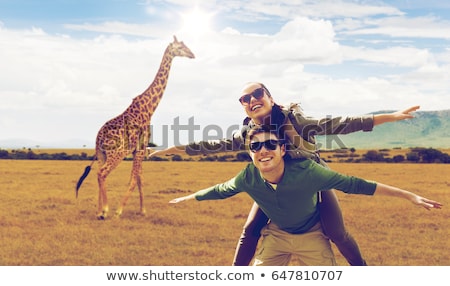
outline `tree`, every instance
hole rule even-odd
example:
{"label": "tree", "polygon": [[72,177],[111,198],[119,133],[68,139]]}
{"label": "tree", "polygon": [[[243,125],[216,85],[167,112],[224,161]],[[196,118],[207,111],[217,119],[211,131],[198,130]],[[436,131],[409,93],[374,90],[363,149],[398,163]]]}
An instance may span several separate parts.
{"label": "tree", "polygon": [[410,152],[406,154],[406,157],[408,161],[414,162],[418,162],[420,161],[420,157],[418,153],[419,152]]}
{"label": "tree", "polygon": [[182,157],[179,155],[177,154],[172,157],[172,161],[183,161]]}
{"label": "tree", "polygon": [[399,163],[404,161],[405,159],[406,158],[402,155],[395,155],[393,158],[393,162],[395,163]]}
{"label": "tree", "polygon": [[0,150],[0,159],[9,159],[11,158],[8,151],[6,150]]}
{"label": "tree", "polygon": [[365,154],[363,155],[364,157],[367,161],[371,161],[380,162],[385,160],[383,154],[375,150],[370,150]]}
{"label": "tree", "polygon": [[443,153],[441,151],[431,148],[427,148],[429,149],[423,149],[418,152],[420,157],[421,157],[423,163],[424,162],[429,163],[433,163],[439,160]]}

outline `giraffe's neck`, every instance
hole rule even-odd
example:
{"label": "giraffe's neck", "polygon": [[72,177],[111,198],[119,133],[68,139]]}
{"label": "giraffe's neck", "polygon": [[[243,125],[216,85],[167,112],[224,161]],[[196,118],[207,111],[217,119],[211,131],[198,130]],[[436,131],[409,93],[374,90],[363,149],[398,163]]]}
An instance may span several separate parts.
{"label": "giraffe's neck", "polygon": [[173,58],[169,51],[169,48],[167,48],[164,54],[158,71],[153,81],[145,91],[134,99],[134,102],[139,102],[140,107],[138,108],[151,116],[157,107],[161,99],[166,88]]}

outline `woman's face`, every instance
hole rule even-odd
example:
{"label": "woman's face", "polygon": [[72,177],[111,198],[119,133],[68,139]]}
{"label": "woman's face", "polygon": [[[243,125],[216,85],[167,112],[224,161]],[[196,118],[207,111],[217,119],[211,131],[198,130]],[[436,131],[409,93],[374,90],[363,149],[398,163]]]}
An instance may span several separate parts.
{"label": "woman's face", "polygon": [[[243,96],[246,100],[245,101],[241,100],[241,103],[248,117],[250,117],[255,123],[259,124],[263,123],[264,119],[271,114],[272,108],[274,104],[272,97],[270,97],[262,86],[258,83],[252,83],[245,86],[241,94],[241,99]],[[258,96],[261,91],[257,89],[262,89],[262,97],[258,98]]]}

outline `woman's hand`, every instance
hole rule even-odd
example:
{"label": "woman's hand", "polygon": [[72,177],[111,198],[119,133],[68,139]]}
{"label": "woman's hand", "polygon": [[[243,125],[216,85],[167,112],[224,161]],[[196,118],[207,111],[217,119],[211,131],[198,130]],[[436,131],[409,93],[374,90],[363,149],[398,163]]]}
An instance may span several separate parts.
{"label": "woman's hand", "polygon": [[414,117],[411,113],[416,111],[421,107],[419,106],[412,106],[412,107],[405,109],[405,110],[393,112],[394,113],[378,114],[374,115],[374,125],[378,125],[389,122],[393,122],[408,119],[414,118]]}

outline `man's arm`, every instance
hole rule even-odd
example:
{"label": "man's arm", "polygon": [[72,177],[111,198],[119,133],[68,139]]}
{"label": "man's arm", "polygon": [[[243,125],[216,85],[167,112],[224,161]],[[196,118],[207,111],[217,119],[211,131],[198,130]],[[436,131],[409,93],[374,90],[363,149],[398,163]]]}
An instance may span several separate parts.
{"label": "man's arm", "polygon": [[429,210],[433,208],[441,209],[442,204],[436,201],[431,200],[420,196],[414,193],[395,187],[380,183],[377,184],[374,195],[380,195],[396,197],[402,198],[406,199],[410,201],[414,204],[421,206]]}
{"label": "man's arm", "polygon": [[196,193],[192,194],[186,196],[180,197],[173,199],[170,201],[168,202],[172,204],[173,204],[189,200],[195,199],[195,194]]}
{"label": "man's arm", "polygon": [[236,176],[225,182],[217,184],[201,190],[189,195],[173,199],[168,203],[176,203],[188,200],[196,199],[197,201],[210,200],[217,200],[226,199],[244,191],[245,187],[240,186],[240,188],[236,187],[236,181],[241,181],[240,177],[247,171],[244,169]]}
{"label": "man's arm", "polygon": [[352,176],[344,175],[330,169],[324,168],[318,164],[312,161],[304,161],[302,164],[309,168],[308,179],[311,183],[316,185],[315,189],[336,189],[347,193],[354,194],[377,195],[381,195],[402,198],[410,201],[414,204],[421,206],[429,210],[433,208],[440,209],[443,205],[439,202],[422,197],[414,193],[395,187],[381,183],[367,180]]}

